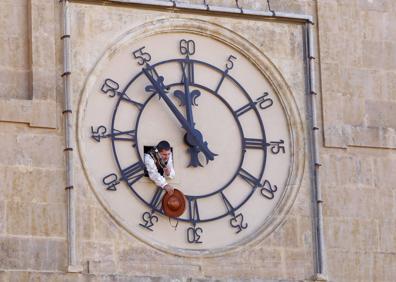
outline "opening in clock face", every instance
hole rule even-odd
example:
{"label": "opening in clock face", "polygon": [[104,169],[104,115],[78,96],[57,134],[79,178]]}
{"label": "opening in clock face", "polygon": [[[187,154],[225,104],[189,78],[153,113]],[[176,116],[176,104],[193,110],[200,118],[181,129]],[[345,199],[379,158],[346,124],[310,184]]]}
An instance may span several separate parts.
{"label": "opening in clock face", "polygon": [[[103,62],[94,84],[93,91],[87,95],[80,127],[86,167],[95,190],[113,215],[136,236],[157,246],[194,250],[226,249],[251,238],[263,226],[280,199],[287,183],[290,164],[290,131],[284,109],[268,80],[251,60],[239,51],[220,41],[197,33],[179,32],[155,33],[136,42],[127,40],[115,48]],[[173,154],[176,177],[171,184],[186,194],[187,206],[185,213],[177,219],[181,225],[174,231],[163,214],[161,200],[165,192],[144,176],[143,147],[155,145],[159,140],[168,140],[173,148]],[[219,235],[227,231],[229,236]]]}

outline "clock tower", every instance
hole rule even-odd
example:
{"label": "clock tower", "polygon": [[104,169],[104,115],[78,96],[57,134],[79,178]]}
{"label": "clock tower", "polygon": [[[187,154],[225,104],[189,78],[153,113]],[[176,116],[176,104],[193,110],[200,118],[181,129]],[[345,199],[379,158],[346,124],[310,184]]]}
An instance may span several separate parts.
{"label": "clock tower", "polygon": [[[212,255],[230,251],[261,240],[269,234],[283,221],[297,194],[301,180],[304,160],[302,124],[293,95],[282,75],[267,57],[241,35],[221,26],[202,20],[178,18],[164,18],[147,22],[127,32],[106,51],[88,78],[80,104],[78,117],[78,139],[79,151],[90,186],[112,217],[132,235],[156,248],[177,254],[192,256]],[[172,146],[176,176],[171,184],[186,194],[186,208],[183,214],[172,220],[178,223],[174,229],[160,204],[165,191],[145,176],[143,157],[146,148],[156,144],[161,140],[168,140]]]}

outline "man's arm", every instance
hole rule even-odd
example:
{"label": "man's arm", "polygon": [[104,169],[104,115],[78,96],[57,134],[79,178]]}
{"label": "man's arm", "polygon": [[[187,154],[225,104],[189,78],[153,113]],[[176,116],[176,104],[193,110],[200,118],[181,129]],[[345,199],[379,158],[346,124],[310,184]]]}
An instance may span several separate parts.
{"label": "man's arm", "polygon": [[173,158],[172,154],[171,154],[166,166],[164,170],[164,172],[167,178],[173,179],[175,177],[175,173],[173,165]]}

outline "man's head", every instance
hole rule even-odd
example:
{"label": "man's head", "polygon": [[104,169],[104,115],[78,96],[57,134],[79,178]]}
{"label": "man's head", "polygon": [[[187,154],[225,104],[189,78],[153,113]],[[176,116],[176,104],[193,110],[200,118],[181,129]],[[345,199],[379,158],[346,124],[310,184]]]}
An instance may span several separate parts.
{"label": "man's head", "polygon": [[164,141],[159,142],[157,146],[158,151],[161,157],[164,161],[168,161],[171,154],[171,147],[169,143],[167,141],[163,140]]}

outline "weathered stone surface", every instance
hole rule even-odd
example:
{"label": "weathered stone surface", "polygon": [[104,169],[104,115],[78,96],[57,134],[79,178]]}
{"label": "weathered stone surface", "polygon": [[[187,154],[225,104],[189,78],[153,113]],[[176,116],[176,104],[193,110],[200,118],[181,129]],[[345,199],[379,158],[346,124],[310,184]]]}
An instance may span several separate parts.
{"label": "weathered stone surface", "polygon": [[1,141],[7,149],[0,151],[0,162],[4,165],[13,165],[41,168],[63,168],[63,138],[60,136],[52,135],[30,134],[25,134],[9,135],[4,134],[0,134]]}
{"label": "weathered stone surface", "polygon": [[374,257],[372,253],[368,252],[350,252],[338,249],[329,249],[328,252],[328,266],[329,280],[332,281],[342,282],[373,281],[383,281],[381,280],[375,280],[374,277],[375,273],[374,266]]}
{"label": "weathered stone surface", "polygon": [[[376,115],[377,111],[368,108],[374,107],[367,100],[385,99],[384,104],[391,99],[386,88],[393,83],[380,70],[395,70],[396,66],[393,17],[388,13],[392,6],[391,1],[329,1],[322,0],[318,2],[319,24],[324,18],[324,23],[319,25],[319,36],[321,51],[321,59],[325,64],[321,64],[323,88],[325,139],[325,145],[336,147],[359,146],[394,148],[395,144],[381,136],[375,136],[373,132],[378,132],[385,127],[389,127],[388,117],[392,120],[391,113],[386,118]],[[335,114],[340,112],[340,105],[344,108],[342,116]],[[332,20],[335,14],[339,22]],[[335,98],[333,92],[340,94]],[[345,100],[346,95],[351,97]],[[327,64],[331,63],[332,68]]]}
{"label": "weathered stone surface", "polygon": [[0,237],[0,268],[4,270],[11,269],[29,269],[43,271],[64,271],[67,259],[66,254],[66,242],[63,240],[51,240],[50,238],[40,239],[17,237]]}
{"label": "weathered stone surface", "polygon": [[298,228],[297,218],[290,217],[283,225],[278,227],[263,243],[264,245],[268,245],[272,247],[287,247],[294,248],[299,247],[301,243],[301,239],[299,237],[300,234]]}
{"label": "weathered stone surface", "polygon": [[326,230],[325,236],[329,239],[327,245],[330,248],[354,251],[374,251],[378,250],[379,242],[378,221],[374,220],[353,219],[345,218],[340,219],[336,218],[326,217]]}
{"label": "weathered stone surface", "polygon": [[322,166],[321,170],[323,177],[323,182],[327,185],[349,185],[347,184],[355,185],[359,184],[364,185],[369,185],[369,186],[373,184],[373,173],[374,175],[373,160],[368,157],[361,157],[357,155],[349,155],[342,154],[338,155],[322,155]]}
{"label": "weathered stone surface", "polygon": [[374,189],[376,188],[341,186],[323,186],[323,196],[325,203],[325,207],[324,211],[325,215],[332,217],[349,217],[365,219],[384,219],[389,217],[392,214],[394,205],[392,197],[392,191],[388,189]]}

